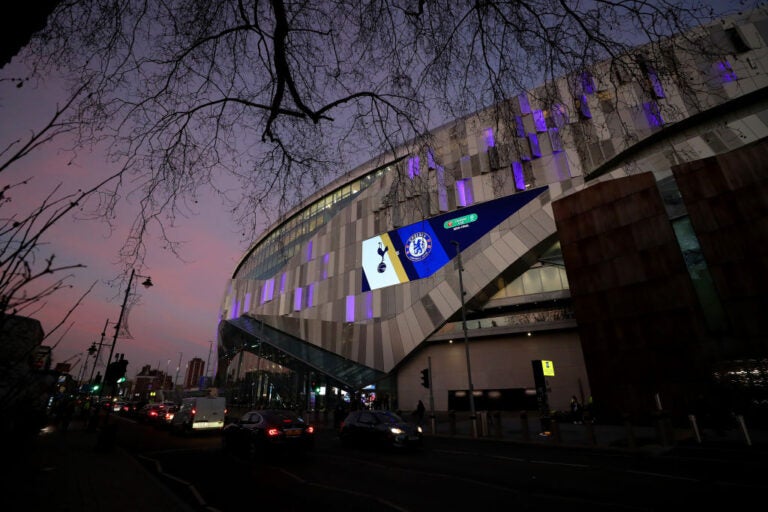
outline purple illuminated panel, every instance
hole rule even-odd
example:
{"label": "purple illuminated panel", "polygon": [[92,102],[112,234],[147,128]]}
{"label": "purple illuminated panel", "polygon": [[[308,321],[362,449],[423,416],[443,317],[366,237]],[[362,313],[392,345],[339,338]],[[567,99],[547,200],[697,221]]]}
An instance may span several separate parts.
{"label": "purple illuminated panel", "polygon": [[327,279],[328,275],[328,273],[329,253],[326,253],[323,257],[323,263],[322,278],[323,280]]}
{"label": "purple illuminated panel", "polygon": [[643,104],[643,109],[648,123],[651,128],[657,128],[663,126],[663,120],[659,108],[658,104],[654,102],[648,102]]}
{"label": "purple illuminated panel", "polygon": [[512,171],[514,179],[515,187],[516,189],[521,191],[526,189],[525,177],[522,163],[516,161],[512,163]]}
{"label": "purple illuminated panel", "polygon": [[427,151],[428,168],[431,169],[436,169],[437,167],[435,163],[433,151],[430,147]]}
{"label": "purple illuminated panel", "polygon": [[521,113],[525,114],[529,114],[531,113],[531,109],[528,98],[526,93],[523,93],[518,96],[519,105],[521,110]]}
{"label": "purple illuminated panel", "polygon": [[730,64],[727,60],[717,62],[716,67],[717,71],[722,82],[725,83],[731,82],[737,80],[737,76],[733,70]]}
{"label": "purple illuminated panel", "polygon": [[535,133],[528,133],[528,139],[532,157],[536,158],[540,158],[542,156],[537,134]]}
{"label": "purple illuminated panel", "polygon": [[239,315],[239,303],[240,302],[235,299],[233,301],[231,313],[230,318],[237,318]]}
{"label": "purple illuminated panel", "polygon": [[593,94],[595,91],[595,87],[593,77],[587,70],[581,74],[580,82],[581,80],[581,86],[583,93],[588,94]]}
{"label": "purple illuminated panel", "polygon": [[534,124],[536,131],[540,133],[547,131],[546,121],[543,112],[540,110],[533,110],[533,116]]}
{"label": "purple illuminated panel", "polygon": [[308,285],[307,294],[307,301],[306,299],[307,307],[310,308],[314,306],[313,300],[315,287],[315,283],[313,282]]}
{"label": "purple illuminated panel", "polygon": [[559,132],[558,128],[550,128],[548,131],[553,152],[553,153],[557,153],[563,151],[563,147],[561,138]]}
{"label": "purple illuminated panel", "polygon": [[525,130],[523,122],[521,116],[515,116],[516,131],[516,135],[519,137],[525,137]]}
{"label": "purple illuminated panel", "polygon": [[649,67],[647,71],[648,78],[651,84],[654,94],[656,98],[664,98],[665,96],[664,90],[660,80],[657,73],[655,69]]}
{"label": "purple illuminated panel", "polygon": [[245,299],[244,302],[244,311],[246,312],[250,310],[251,294],[252,293],[246,293]]}
{"label": "purple illuminated panel", "polygon": [[294,311],[301,311],[302,307],[303,289],[299,287],[295,289],[294,296]]}
{"label": "purple illuminated panel", "polygon": [[419,175],[419,156],[415,156],[408,159],[408,174],[410,179],[413,179],[414,177]]}
{"label": "purple illuminated panel", "polygon": [[346,322],[354,322],[355,318],[355,295],[348,295],[346,298],[346,314],[345,318]]}
{"label": "purple illuminated panel", "polygon": [[556,127],[560,129],[569,122],[568,112],[564,104],[559,103],[552,105],[551,109],[553,121]]}
{"label": "purple illuminated panel", "polygon": [[307,244],[307,246],[306,261],[310,261],[312,260],[313,250],[313,240],[309,240]]}
{"label": "purple illuminated panel", "polygon": [[587,100],[586,95],[581,95],[577,101],[577,107],[581,116],[586,119],[591,119],[592,117]]}
{"label": "purple illuminated panel", "polygon": [[274,298],[274,278],[273,278],[266,281],[263,286],[262,292],[261,303],[263,304],[270,301]]}
{"label": "purple illuminated panel", "polygon": [[281,294],[285,293],[286,287],[287,273],[283,273],[281,276],[280,282],[279,293]]}
{"label": "purple illuminated panel", "polygon": [[485,142],[486,148],[493,147],[495,146],[495,141],[494,137],[493,130],[492,128],[487,128],[485,131]]}
{"label": "purple illuminated panel", "polygon": [[374,293],[370,292],[366,294],[366,318],[368,319],[372,319],[373,317],[373,294]]}
{"label": "purple illuminated panel", "polygon": [[465,178],[467,179],[457,180],[456,183],[457,199],[458,205],[464,207],[473,204],[473,198],[470,183],[470,178]]}

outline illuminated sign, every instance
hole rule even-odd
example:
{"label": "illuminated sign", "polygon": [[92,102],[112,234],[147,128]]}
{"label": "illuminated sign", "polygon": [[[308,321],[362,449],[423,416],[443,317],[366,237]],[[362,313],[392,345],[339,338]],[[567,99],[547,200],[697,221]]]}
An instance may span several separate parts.
{"label": "illuminated sign", "polygon": [[542,193],[548,187],[540,187],[464,208],[458,218],[455,211],[395,229],[362,241],[362,280],[361,291],[364,292],[428,277],[435,273],[457,255],[453,242],[457,242],[462,250],[467,248]]}
{"label": "illuminated sign", "polygon": [[454,219],[448,220],[443,223],[443,227],[446,229],[454,229],[468,224],[476,221],[478,218],[477,214],[473,213],[471,214],[462,216]]}
{"label": "illuminated sign", "polygon": [[551,361],[543,360],[541,361],[543,374],[545,376],[555,376],[555,372],[553,362]]}

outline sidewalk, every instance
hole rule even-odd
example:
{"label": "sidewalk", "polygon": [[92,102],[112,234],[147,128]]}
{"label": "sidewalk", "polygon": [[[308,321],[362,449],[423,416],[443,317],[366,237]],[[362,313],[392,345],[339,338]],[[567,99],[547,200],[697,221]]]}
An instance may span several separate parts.
{"label": "sidewalk", "polygon": [[189,512],[193,510],[181,501],[147,471],[129,454],[117,446],[106,450],[98,446],[99,432],[86,430],[80,421],[73,421],[65,432],[49,426],[36,437],[13,443],[5,451],[7,461],[12,463],[5,468],[12,473],[2,483],[9,488],[3,493],[4,511],[87,512]]}
{"label": "sidewalk", "polygon": [[453,421],[450,414],[445,412],[436,412],[434,430],[428,413],[423,425],[425,435],[469,437],[533,443],[544,445],[621,449],[657,452],[679,445],[706,448],[731,449],[752,449],[764,451],[768,448],[768,431],[748,428],[745,432],[734,420],[734,425],[722,432],[716,432],[707,428],[699,428],[698,439],[692,426],[673,428],[669,425],[658,424],[650,426],[602,424],[598,422],[593,424],[565,422],[559,423],[551,422],[545,430],[537,413],[530,413],[523,417],[518,413],[505,412],[497,415],[484,411],[477,411],[477,436],[468,412],[455,413]]}

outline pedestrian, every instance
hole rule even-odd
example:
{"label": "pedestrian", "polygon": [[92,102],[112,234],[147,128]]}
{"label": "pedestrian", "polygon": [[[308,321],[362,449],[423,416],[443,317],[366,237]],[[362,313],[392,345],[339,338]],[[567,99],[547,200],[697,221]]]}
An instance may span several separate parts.
{"label": "pedestrian", "polygon": [[415,414],[417,424],[420,426],[422,425],[425,412],[425,407],[421,399],[420,401],[419,399]]}
{"label": "pedestrian", "polygon": [[591,394],[587,397],[587,401],[584,405],[584,420],[593,423],[595,422],[595,411],[594,407],[593,398]]}
{"label": "pedestrian", "polygon": [[571,417],[574,424],[582,424],[582,406],[574,394],[571,399],[570,404]]}

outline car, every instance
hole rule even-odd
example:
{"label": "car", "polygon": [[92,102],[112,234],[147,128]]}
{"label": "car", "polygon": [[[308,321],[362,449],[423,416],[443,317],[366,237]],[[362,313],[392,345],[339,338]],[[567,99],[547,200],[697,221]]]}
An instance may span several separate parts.
{"label": "car", "polygon": [[422,428],[414,423],[407,421],[395,412],[387,410],[364,410],[351,411],[342,422],[339,428],[339,438],[345,446],[354,445],[363,447],[386,448],[420,448],[423,443],[423,433]]}
{"label": "car", "polygon": [[208,432],[220,432],[224,427],[226,416],[226,397],[210,396],[204,397],[189,397],[183,399],[179,409],[174,415],[171,424],[174,432],[179,433]]}
{"label": "car", "polygon": [[166,405],[160,412],[159,419],[155,426],[165,429],[171,429],[173,419],[175,415],[179,410],[180,406],[176,404]]}
{"label": "car", "polygon": [[164,405],[159,403],[149,403],[144,405],[137,419],[141,422],[154,425],[160,422],[161,414],[164,409]]}
{"label": "car", "polygon": [[123,408],[127,406],[127,403],[123,401],[114,401],[112,404],[112,411],[115,412],[119,413],[123,411]]}
{"label": "car", "polygon": [[278,454],[287,454],[305,455],[314,448],[315,438],[315,427],[306,421],[294,411],[282,409],[265,409],[246,412],[236,421],[228,424],[222,431],[222,444],[225,451],[243,456],[250,459],[255,459],[261,456],[269,457]]}

